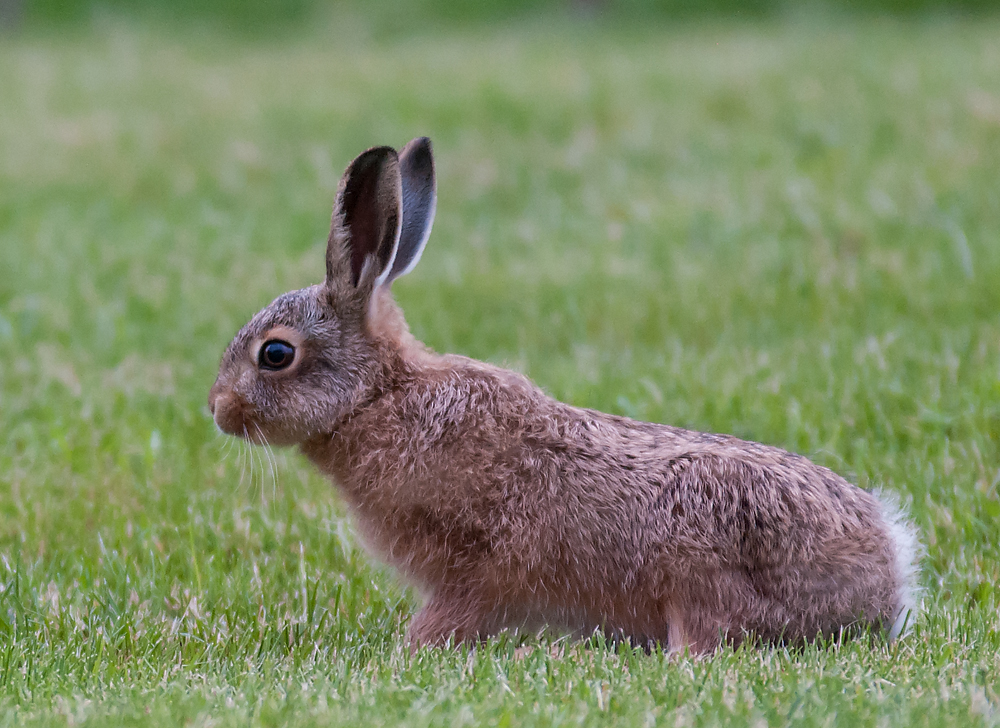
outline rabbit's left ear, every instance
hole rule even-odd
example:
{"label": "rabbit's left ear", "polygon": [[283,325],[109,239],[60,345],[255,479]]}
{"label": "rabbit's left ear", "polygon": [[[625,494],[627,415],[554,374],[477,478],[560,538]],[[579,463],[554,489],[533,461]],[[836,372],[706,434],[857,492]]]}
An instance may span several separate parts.
{"label": "rabbit's left ear", "polygon": [[375,147],[359,155],[346,170],[341,180],[334,208],[333,219],[327,249],[327,286],[335,286],[348,279],[355,289],[364,287],[368,292],[384,282],[392,267],[400,235],[402,214],[401,202],[402,192],[398,155],[391,147]]}
{"label": "rabbit's left ear", "polygon": [[396,255],[390,272],[385,281],[389,283],[412,270],[419,260],[429,237],[436,209],[436,184],[431,142],[426,136],[410,141],[399,154],[399,165],[402,187],[402,225]]}

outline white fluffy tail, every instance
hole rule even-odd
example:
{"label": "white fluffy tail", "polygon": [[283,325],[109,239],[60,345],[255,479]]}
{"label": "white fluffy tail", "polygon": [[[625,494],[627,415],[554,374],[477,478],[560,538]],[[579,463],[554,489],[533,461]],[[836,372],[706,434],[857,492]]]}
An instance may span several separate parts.
{"label": "white fluffy tail", "polygon": [[883,515],[895,553],[894,574],[897,581],[896,615],[888,634],[890,640],[896,639],[911,628],[916,618],[920,596],[920,589],[918,584],[919,570],[919,563],[923,555],[923,548],[919,541],[916,530],[900,506],[897,498],[893,493],[875,492],[882,506]]}

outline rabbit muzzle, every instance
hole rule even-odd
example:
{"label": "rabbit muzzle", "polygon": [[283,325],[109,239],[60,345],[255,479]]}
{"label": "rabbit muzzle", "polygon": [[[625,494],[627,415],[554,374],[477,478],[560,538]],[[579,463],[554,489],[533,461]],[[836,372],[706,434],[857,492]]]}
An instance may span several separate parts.
{"label": "rabbit muzzle", "polygon": [[208,402],[215,424],[222,432],[252,440],[256,430],[248,415],[248,405],[234,393],[213,387],[210,393]]}

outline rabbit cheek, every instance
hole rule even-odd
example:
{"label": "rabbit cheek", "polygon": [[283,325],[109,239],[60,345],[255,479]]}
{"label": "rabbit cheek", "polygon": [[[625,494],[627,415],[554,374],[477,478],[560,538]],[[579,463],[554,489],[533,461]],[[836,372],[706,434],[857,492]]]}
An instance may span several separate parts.
{"label": "rabbit cheek", "polygon": [[[283,446],[293,445],[300,441],[300,431],[304,429],[304,425],[293,416],[287,416],[285,407],[279,408],[270,406],[266,404],[258,404],[257,409],[246,417],[246,425],[249,433],[248,439],[256,444],[265,444]],[[290,411],[294,413],[294,408]]]}

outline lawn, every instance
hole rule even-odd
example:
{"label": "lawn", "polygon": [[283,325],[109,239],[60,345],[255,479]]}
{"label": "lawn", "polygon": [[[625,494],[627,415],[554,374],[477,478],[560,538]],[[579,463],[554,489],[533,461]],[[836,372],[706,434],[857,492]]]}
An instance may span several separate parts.
{"label": "lawn", "polygon": [[[382,37],[350,17],[266,41],[104,18],[87,31],[37,29],[0,39],[0,456],[0,725],[657,725],[988,726],[1000,721],[1000,20],[946,21],[811,20],[646,26],[547,21]],[[342,168],[362,149],[425,134],[434,139],[440,184],[437,223],[422,262],[394,287],[414,332],[431,346],[512,366],[571,404],[767,442],[804,454],[861,484],[897,493],[910,510],[926,544],[924,609],[910,635],[892,645],[875,638],[803,649],[729,649],[702,660],[548,636],[502,636],[476,649],[407,651],[401,639],[417,598],[361,552],[336,492],[294,451],[268,456],[216,433],[205,403],[223,348],[248,316],[282,292],[321,280],[331,200]]]}

